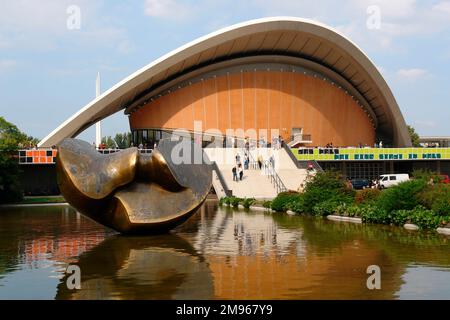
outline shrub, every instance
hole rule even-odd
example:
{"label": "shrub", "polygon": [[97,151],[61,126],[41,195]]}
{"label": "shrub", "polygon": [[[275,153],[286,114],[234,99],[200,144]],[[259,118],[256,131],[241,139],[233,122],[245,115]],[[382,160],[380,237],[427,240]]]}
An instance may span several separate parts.
{"label": "shrub", "polygon": [[332,198],[325,201],[323,201],[315,205],[312,210],[312,213],[317,216],[324,216],[335,213],[338,206],[341,205],[341,201],[340,203],[337,198]]}
{"label": "shrub", "polygon": [[432,206],[432,210],[438,215],[442,216],[446,216],[450,215],[450,198],[446,197],[441,197],[437,199],[436,200]]}
{"label": "shrub", "polygon": [[295,201],[289,203],[288,205],[288,209],[296,213],[304,213],[306,212],[304,204],[304,196],[300,194],[295,200]]}
{"label": "shrub", "polygon": [[420,204],[417,195],[423,190],[424,190],[427,184],[423,179],[419,179],[417,180],[410,180],[399,184],[388,189],[383,191],[380,196],[376,202],[376,205],[387,212],[391,212],[397,210],[410,210],[414,208]]}
{"label": "shrub", "polygon": [[437,184],[433,185],[428,185],[422,192],[418,194],[418,199],[420,204],[429,209],[431,209],[436,213],[442,216],[446,215],[450,215],[450,185],[442,184]]}
{"label": "shrub", "polygon": [[244,198],[242,201],[242,206],[243,204],[244,208],[250,208],[250,207],[255,201],[255,199],[253,198]]}
{"label": "shrub", "polygon": [[229,206],[231,203],[231,197],[225,197],[223,203]]}
{"label": "shrub", "polygon": [[361,215],[361,206],[353,204],[352,204],[343,203],[336,207],[335,213],[342,216],[355,217],[360,217]]}
{"label": "shrub", "polygon": [[272,200],[271,207],[273,210],[278,211],[286,211],[292,208],[291,207],[290,205],[296,201],[301,196],[299,193],[295,192],[287,191],[289,192],[283,192],[278,194],[276,198]]}
{"label": "shrub", "polygon": [[239,204],[242,200],[242,198],[235,197],[231,197],[230,200],[230,205],[231,203],[232,207],[236,208],[240,205]]}
{"label": "shrub", "polygon": [[273,202],[269,201],[264,201],[262,204],[263,207],[269,209],[271,208],[271,203]]}
{"label": "shrub", "polygon": [[412,177],[413,175],[414,179],[419,179],[423,180],[427,182],[431,180],[432,179],[434,183],[439,183],[441,179],[439,175],[436,172],[428,170],[419,169],[412,171]]}
{"label": "shrub", "polygon": [[354,192],[352,189],[348,189],[342,179],[340,173],[333,171],[318,172],[311,180],[306,183],[304,194],[303,207],[305,212],[314,213],[313,208],[322,202],[326,201],[330,202],[321,208],[316,210],[322,211],[327,207],[326,211],[331,210],[331,203],[349,203],[353,202],[354,196]]}
{"label": "shrub", "polygon": [[409,220],[410,212],[412,210],[395,210],[397,211],[393,211],[390,215],[390,223],[391,223],[398,226],[403,226]]}
{"label": "shrub", "polygon": [[409,213],[409,217],[408,217],[410,222],[417,225],[420,229],[430,228],[434,229],[438,227],[441,221],[441,217],[437,215],[431,210],[429,210],[422,206],[418,206],[412,210],[411,209]]}
{"label": "shrub", "polygon": [[390,224],[391,220],[391,219],[387,211],[377,206],[373,205],[363,205],[365,206],[361,206],[361,210],[360,214],[362,221],[363,222],[367,223],[371,223]]}
{"label": "shrub", "polygon": [[377,200],[382,192],[378,189],[374,189],[368,188],[367,189],[359,190],[356,192],[355,199],[355,203],[360,204],[364,204],[371,203]]}

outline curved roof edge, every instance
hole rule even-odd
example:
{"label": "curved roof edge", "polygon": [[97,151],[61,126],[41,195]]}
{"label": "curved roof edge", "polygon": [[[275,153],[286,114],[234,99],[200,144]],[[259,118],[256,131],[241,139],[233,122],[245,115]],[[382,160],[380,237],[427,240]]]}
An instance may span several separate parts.
{"label": "curved roof edge", "polygon": [[277,31],[284,31],[304,33],[324,39],[334,47],[342,51],[351,62],[355,68],[359,68],[366,78],[367,82],[374,83],[375,91],[381,94],[376,98],[381,100],[383,115],[392,130],[393,139],[395,146],[410,146],[411,142],[404,119],[394,97],[385,80],[368,56],[355,44],[349,39],[332,28],[321,23],[307,19],[292,17],[271,17],[247,21],[230,26],[201,37],[182,46],[166,54],[130,75],[93,100],[65,121],[48,135],[39,142],[38,147],[48,147],[59,144],[64,138],[73,137],[96,122],[113,114],[125,108],[142,92],[151,85],[176,74],[179,68],[186,69],[199,63],[203,54],[209,50],[216,49],[223,44],[246,36]]}

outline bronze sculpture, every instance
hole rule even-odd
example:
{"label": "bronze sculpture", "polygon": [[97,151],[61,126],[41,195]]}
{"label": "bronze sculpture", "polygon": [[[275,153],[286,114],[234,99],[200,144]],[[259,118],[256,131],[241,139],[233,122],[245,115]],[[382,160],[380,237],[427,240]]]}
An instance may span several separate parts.
{"label": "bronze sculpture", "polygon": [[58,185],[62,194],[68,202],[81,213],[104,225],[122,233],[159,233],[167,231],[189,218],[201,205],[205,200],[211,188],[212,180],[211,167],[206,163],[196,164],[192,157],[195,153],[199,154],[208,162],[207,158],[200,147],[189,141],[188,147],[184,151],[189,150],[190,161],[186,163],[175,164],[172,159],[174,147],[181,142],[166,140],[161,140],[157,148],[150,154],[141,154],[137,148],[133,147],[108,155],[100,154],[95,148],[85,141],[74,139],[65,139],[58,147],[56,166]]}

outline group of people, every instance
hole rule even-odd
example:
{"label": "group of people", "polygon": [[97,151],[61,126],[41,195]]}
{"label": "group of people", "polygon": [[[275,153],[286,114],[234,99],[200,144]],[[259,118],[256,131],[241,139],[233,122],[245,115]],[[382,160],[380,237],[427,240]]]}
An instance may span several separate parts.
{"label": "group of people", "polygon": [[272,148],[276,150],[282,149],[281,148],[284,141],[281,135],[277,136],[279,137],[273,137],[272,142]]}
{"label": "group of people", "polygon": [[233,181],[242,181],[243,179],[244,171],[244,167],[247,171],[248,169],[249,162],[249,158],[248,154],[245,155],[244,162],[244,166],[242,163],[240,154],[237,154],[235,157],[235,164],[232,169],[233,179]]}
{"label": "group of people", "polygon": [[[334,146],[332,142],[330,142],[326,144],[324,148],[326,149],[341,148],[341,146]],[[359,144],[358,142],[357,148],[369,148],[371,147],[367,144],[365,144],[361,142]],[[383,148],[383,142],[381,141],[379,141],[379,143],[374,142],[374,148]]]}

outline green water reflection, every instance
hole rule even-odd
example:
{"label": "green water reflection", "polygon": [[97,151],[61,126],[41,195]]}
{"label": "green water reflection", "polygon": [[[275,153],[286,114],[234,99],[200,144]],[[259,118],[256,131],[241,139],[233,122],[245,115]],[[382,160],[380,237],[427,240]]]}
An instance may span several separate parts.
{"label": "green water reflection", "polygon": [[[313,299],[378,299],[427,298],[450,299],[450,238],[433,233],[413,232],[394,227],[338,223],[320,219],[219,208],[215,201],[208,201],[191,219],[170,234],[147,237],[124,237],[85,218],[67,206],[8,208],[0,209],[0,299],[20,298],[51,299]],[[366,267],[377,264],[381,269],[382,290],[368,290],[366,286]],[[77,264],[81,270],[81,290],[67,289],[65,270],[69,264]]]}

